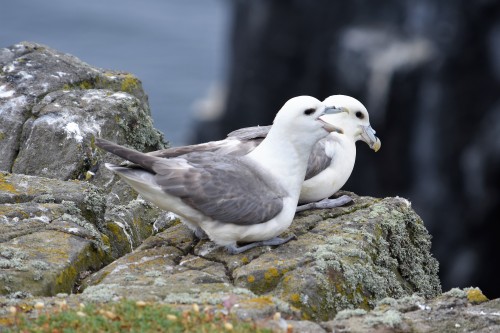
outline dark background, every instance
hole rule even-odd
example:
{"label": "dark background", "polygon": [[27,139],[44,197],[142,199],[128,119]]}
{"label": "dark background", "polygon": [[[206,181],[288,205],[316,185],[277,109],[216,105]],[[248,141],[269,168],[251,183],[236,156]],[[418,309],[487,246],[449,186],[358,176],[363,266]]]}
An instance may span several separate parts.
{"label": "dark background", "polygon": [[382,141],[382,149],[376,154],[360,143],[354,173],[344,188],[362,195],[407,197],[421,216],[433,237],[433,252],[439,261],[443,288],[479,286],[489,298],[500,297],[499,269],[500,239],[500,1],[435,0],[413,1],[307,1],[236,1],[233,6],[226,96],[222,116],[198,124],[193,141],[199,142],[222,138],[230,131],[245,126],[270,124],[276,112],[289,97],[306,94],[322,99],[334,94],[346,94],[358,98],[368,107],[372,124]]}

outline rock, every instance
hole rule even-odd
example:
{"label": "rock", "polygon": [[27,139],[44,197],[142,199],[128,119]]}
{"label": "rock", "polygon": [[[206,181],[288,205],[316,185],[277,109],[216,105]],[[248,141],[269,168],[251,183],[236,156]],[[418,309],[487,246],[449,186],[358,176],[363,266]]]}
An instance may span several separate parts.
{"label": "rock", "polygon": [[438,264],[430,253],[430,238],[422,222],[405,199],[397,198],[377,199],[366,197],[357,197],[349,193],[355,200],[354,205],[331,210],[316,210],[298,214],[289,232],[296,235],[297,239],[272,250],[268,247],[256,248],[239,255],[229,255],[223,249],[214,247],[212,242],[196,240],[189,229],[177,221],[162,232],[148,239],[137,249],[84,280],[84,291],[82,297],[91,299],[105,290],[107,294],[117,298],[124,297],[134,299],[162,301],[175,304],[221,304],[232,298],[231,302],[243,318],[268,316],[277,311],[291,315],[297,309],[301,311],[302,317],[316,321],[332,319],[340,310],[361,307],[367,310],[374,307],[378,301],[387,297],[402,297],[417,293],[428,299],[441,293],[440,283],[437,277]]}
{"label": "rock", "polygon": [[[386,298],[379,301],[374,310],[352,309],[340,311],[333,320],[318,323],[300,319],[295,315],[277,312],[253,320],[257,327],[270,329],[274,332],[296,332],[305,333],[312,332],[316,333],[333,332],[337,333],[358,332],[375,332],[422,333],[433,332],[437,333],[446,332],[497,332],[500,328],[500,299],[488,301],[478,288],[454,289],[428,300],[416,295],[406,296],[400,299]],[[35,304],[44,303],[43,314],[64,309],[80,309],[82,304],[106,302],[120,298],[109,288],[95,288],[92,293],[92,298],[85,294],[59,294],[55,297],[31,297],[19,293],[10,297],[0,296],[0,329],[7,324],[14,322],[12,315],[8,312],[10,307],[15,306],[18,312],[23,313],[30,317],[35,317],[41,313],[35,310]],[[201,304],[197,307],[202,311],[208,307],[219,311],[227,311],[231,301],[216,306]],[[254,300],[250,303],[263,304],[270,302],[269,298],[261,297]],[[185,306],[178,304],[177,307],[182,307],[186,310],[193,310],[192,304]],[[473,301],[477,295],[482,295],[481,301]],[[239,307],[232,305],[231,312]],[[470,293],[476,294],[471,300]],[[232,301],[236,299],[233,294]]]}
{"label": "rock", "polygon": [[[367,331],[388,332],[494,332],[500,331],[500,299],[488,301],[478,288],[467,288],[463,290],[455,288],[431,300],[426,300],[421,297],[413,295],[399,299],[387,298],[380,301],[372,312],[353,310],[340,311],[333,321],[322,323],[323,327],[329,332],[363,332]],[[479,294],[480,301],[476,300]]]}
{"label": "rock", "polygon": [[[308,319],[316,322],[332,320],[341,310],[359,308],[369,311],[387,297],[401,298],[415,293],[428,299],[441,293],[437,262],[430,253],[430,237],[422,222],[407,200],[399,198],[376,199],[348,193],[356,201],[352,205],[331,210],[315,210],[298,214],[287,233],[296,235],[297,239],[276,248],[262,247],[237,255],[230,255],[209,241],[195,239],[191,231],[176,218],[143,201],[133,190],[100,166],[103,161],[120,161],[93,146],[93,138],[97,135],[144,150],[160,148],[163,144],[161,136],[152,126],[146,99],[138,80],[127,75],[95,69],[73,57],[37,44],[22,43],[1,51],[0,96],[10,127],[0,127],[5,134],[0,142],[8,160],[3,166],[12,173],[0,173],[0,294],[7,294],[10,300],[31,295],[44,296],[83,291],[80,295],[67,296],[69,302],[105,302],[124,298],[168,303],[180,308],[190,307],[193,303],[214,305],[243,319],[253,319],[271,327],[288,329],[287,319]],[[318,327],[315,323],[297,322],[290,325],[312,330]]]}
{"label": "rock", "polygon": [[0,123],[0,170],[10,171],[0,173],[0,294],[54,295],[60,292],[70,293],[78,288],[78,280],[134,249],[152,234],[158,220],[165,221],[165,213],[137,197],[137,193],[116,179],[112,173],[98,166],[104,161],[120,162],[117,158],[100,150],[93,144],[96,135],[145,151],[165,147],[162,135],[153,127],[146,95],[142,89],[141,82],[131,74],[95,68],[72,56],[35,43],[25,42],[0,50],[0,111],[2,119]]}
{"label": "rock", "polygon": [[[0,294],[23,292],[35,295],[54,295],[59,292],[71,292],[80,278],[132,250],[153,233],[154,224],[159,218],[166,220],[164,213],[137,197],[125,205],[109,203],[103,190],[87,182],[74,180],[66,181],[26,175],[4,173],[0,173]],[[107,195],[115,197],[113,193]]]}
{"label": "rock", "polygon": [[0,125],[0,170],[66,180],[88,178],[95,170],[99,155],[92,141],[96,135],[115,141],[128,144],[142,150],[154,150],[164,147],[162,135],[153,128],[147,98],[138,79],[131,74],[100,69],[91,66],[70,55],[62,53],[40,44],[25,42],[0,50],[0,109],[2,113],[2,121]]}
{"label": "rock", "polygon": [[0,173],[0,294],[22,292],[34,295],[54,295],[60,292],[71,292],[80,273],[88,271],[95,271],[111,260],[109,238],[99,232],[99,225],[104,213],[104,197],[96,187],[85,182],[56,180],[31,176]]}
{"label": "rock", "polygon": [[259,327],[306,332],[345,332],[374,331],[389,332],[496,331],[500,329],[500,300],[489,301],[478,288],[457,289],[441,294],[437,262],[430,253],[430,237],[422,221],[406,199],[361,197],[348,193],[354,200],[354,204],[336,209],[307,211],[297,214],[287,234],[295,234],[297,239],[276,248],[260,247],[239,255],[230,255],[209,241],[200,241],[175,217],[148,204],[126,185],[99,167],[102,161],[119,161],[97,150],[93,144],[93,137],[97,135],[144,150],[163,147],[161,135],[153,128],[146,97],[138,80],[126,74],[95,69],[73,57],[34,43],[22,43],[0,51],[0,108],[4,121],[0,125],[0,167],[12,172],[0,172],[0,326],[9,314],[6,307],[16,305],[20,311],[31,312],[38,301],[46,304],[46,309],[76,308],[81,303],[111,302],[122,298],[166,303],[182,309],[191,308],[193,303],[214,307],[218,310],[234,314],[243,320],[254,320]]}

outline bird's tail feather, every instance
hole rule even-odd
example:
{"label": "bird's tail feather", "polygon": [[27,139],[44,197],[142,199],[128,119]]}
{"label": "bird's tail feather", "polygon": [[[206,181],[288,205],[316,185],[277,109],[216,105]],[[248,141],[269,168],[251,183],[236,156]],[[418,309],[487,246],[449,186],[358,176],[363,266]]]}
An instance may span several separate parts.
{"label": "bird's tail feather", "polygon": [[127,148],[106,140],[101,138],[95,138],[95,145],[107,151],[131,162],[134,163],[151,172],[153,172],[153,164],[158,161],[158,157],[148,155],[144,153],[139,152],[133,149]]}

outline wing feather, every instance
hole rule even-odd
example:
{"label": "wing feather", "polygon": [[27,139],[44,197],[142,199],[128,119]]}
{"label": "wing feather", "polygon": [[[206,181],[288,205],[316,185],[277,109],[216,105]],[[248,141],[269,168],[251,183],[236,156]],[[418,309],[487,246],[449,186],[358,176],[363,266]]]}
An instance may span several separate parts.
{"label": "wing feather", "polygon": [[271,125],[267,126],[258,126],[242,128],[229,133],[227,136],[228,138],[231,137],[239,139],[240,141],[244,141],[248,140],[257,139],[259,138],[262,139],[266,137],[271,127]]}
{"label": "wing feather", "polygon": [[156,181],[161,187],[164,192],[180,197],[185,203],[214,219],[224,223],[231,223],[239,225],[251,225],[265,222],[276,216],[283,208],[284,191],[258,170],[236,157],[224,156],[214,153],[194,153],[183,156],[191,167],[180,169],[169,168],[169,160],[157,162],[153,167],[156,174]]}
{"label": "wing feather", "polygon": [[325,148],[329,137],[326,137],[315,144],[311,153],[309,157],[307,169],[305,177],[305,180],[309,179],[317,175],[327,168],[328,168],[332,161],[332,157],[328,156],[325,152]]}

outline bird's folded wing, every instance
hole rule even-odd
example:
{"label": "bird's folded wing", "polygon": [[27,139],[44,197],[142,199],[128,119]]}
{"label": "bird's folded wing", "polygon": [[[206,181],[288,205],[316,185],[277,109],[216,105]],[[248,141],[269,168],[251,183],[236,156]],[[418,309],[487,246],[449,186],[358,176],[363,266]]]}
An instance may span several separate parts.
{"label": "bird's folded wing", "polygon": [[162,190],[167,193],[181,198],[186,204],[217,221],[241,225],[250,225],[266,222],[276,216],[283,208],[283,202],[284,192],[281,187],[268,181],[268,176],[262,174],[239,159],[229,156],[223,156],[212,153],[193,153],[177,159],[185,158],[190,167],[186,168],[173,168],[169,160],[159,161],[153,167],[156,174],[156,183],[161,186]]}
{"label": "bird's folded wing", "polygon": [[242,128],[229,133],[226,137],[233,137],[238,139],[242,141],[256,139],[260,138],[261,139],[265,138],[267,135],[271,127],[271,125],[267,126],[258,126]]}
{"label": "bird's folded wing", "polygon": [[238,156],[242,156],[248,153],[258,146],[266,136],[271,126],[265,126],[261,127],[257,126],[237,130],[228,134],[228,139],[217,141],[213,141],[205,143],[178,147],[174,147],[147,153],[148,155],[157,157],[168,158],[176,157],[195,152],[216,152],[220,154],[228,154]]}
{"label": "bird's folded wing", "polygon": [[330,166],[333,157],[332,154],[328,154],[325,150],[327,145],[328,140],[332,140],[328,137],[326,137],[315,144],[311,153],[309,157],[307,169],[305,177],[305,180],[309,179],[317,175]]}
{"label": "bird's folded wing", "polygon": [[193,145],[177,147],[173,147],[165,149],[155,151],[146,153],[147,155],[164,158],[169,158],[176,157],[194,152],[205,152],[216,151],[219,147],[219,141],[214,141],[216,142],[212,142],[201,144]]}

